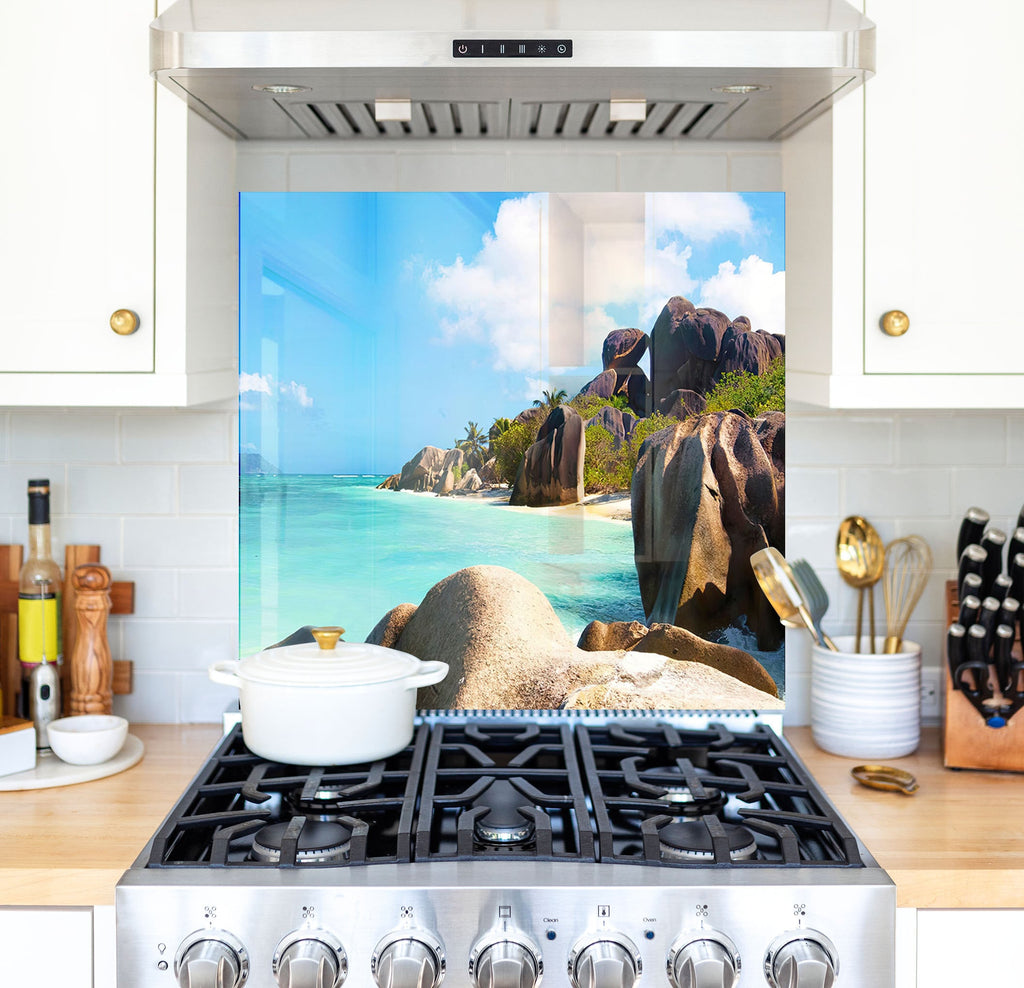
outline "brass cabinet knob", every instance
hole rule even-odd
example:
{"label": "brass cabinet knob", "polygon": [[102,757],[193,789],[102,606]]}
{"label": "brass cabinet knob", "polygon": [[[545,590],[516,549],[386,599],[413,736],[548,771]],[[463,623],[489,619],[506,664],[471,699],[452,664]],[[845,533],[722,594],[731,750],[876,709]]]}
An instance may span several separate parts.
{"label": "brass cabinet knob", "polygon": [[138,315],[130,309],[119,309],[112,314],[109,321],[110,327],[116,334],[124,336],[131,335],[139,328],[140,322]]}
{"label": "brass cabinet knob", "polygon": [[881,319],[881,328],[888,335],[895,337],[901,336],[908,331],[910,324],[909,316],[905,312],[898,310],[891,310],[884,313]]}

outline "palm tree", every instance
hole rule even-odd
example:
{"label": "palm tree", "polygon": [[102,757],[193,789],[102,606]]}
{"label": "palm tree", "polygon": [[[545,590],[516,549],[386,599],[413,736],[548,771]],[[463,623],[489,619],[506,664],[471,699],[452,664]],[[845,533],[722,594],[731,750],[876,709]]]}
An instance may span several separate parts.
{"label": "palm tree", "polygon": [[568,396],[564,389],[560,389],[556,391],[543,390],[542,395],[542,399],[535,399],[532,404],[536,407],[545,408],[549,413],[563,403]]}
{"label": "palm tree", "polygon": [[456,440],[455,446],[470,455],[476,454],[482,461],[485,453],[484,441],[487,437],[481,432],[477,423],[470,421],[465,428],[466,436],[464,439]]}
{"label": "palm tree", "polygon": [[493,446],[495,440],[507,431],[512,425],[512,421],[506,417],[500,417],[495,419],[488,433],[488,449],[492,455],[494,451]]}

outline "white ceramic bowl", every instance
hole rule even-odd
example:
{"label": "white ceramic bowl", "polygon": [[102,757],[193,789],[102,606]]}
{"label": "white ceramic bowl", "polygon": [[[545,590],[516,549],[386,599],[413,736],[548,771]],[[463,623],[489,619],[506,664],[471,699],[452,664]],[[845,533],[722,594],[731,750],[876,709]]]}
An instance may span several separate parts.
{"label": "white ceramic bowl", "polygon": [[52,750],[62,760],[73,765],[92,765],[106,762],[120,751],[126,740],[129,722],[124,718],[110,715],[81,715],[55,720],[48,725],[48,738]]}

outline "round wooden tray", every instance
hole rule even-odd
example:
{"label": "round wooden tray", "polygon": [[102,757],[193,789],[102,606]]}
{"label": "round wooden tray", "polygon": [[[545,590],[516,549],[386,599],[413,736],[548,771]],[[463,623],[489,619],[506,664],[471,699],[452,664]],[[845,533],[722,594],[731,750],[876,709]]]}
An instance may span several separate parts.
{"label": "round wooden tray", "polygon": [[51,752],[37,754],[36,768],[0,777],[0,792],[49,788],[91,781],[113,775],[130,768],[141,760],[144,750],[143,742],[133,735],[129,734],[122,749],[112,758],[105,762],[94,765],[73,765],[62,761]]}

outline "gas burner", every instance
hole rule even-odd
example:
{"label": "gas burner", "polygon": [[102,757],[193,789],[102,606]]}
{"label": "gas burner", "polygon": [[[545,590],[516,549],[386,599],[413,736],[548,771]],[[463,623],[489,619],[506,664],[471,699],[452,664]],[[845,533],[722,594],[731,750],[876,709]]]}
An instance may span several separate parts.
{"label": "gas burner", "polygon": [[665,787],[666,792],[657,799],[667,805],[668,812],[678,815],[689,816],[697,816],[715,813],[726,805],[727,798],[719,789],[707,788],[699,798],[687,785]]}
{"label": "gas burner", "polygon": [[[348,858],[352,832],[340,824],[313,820],[307,820],[299,833],[296,857],[296,864],[343,862]],[[259,830],[253,839],[252,852],[254,859],[262,862],[275,863],[280,861],[283,842],[290,823],[284,822],[269,825]]]}
{"label": "gas burner", "polygon": [[532,839],[535,833],[535,824],[520,813],[518,807],[524,805],[525,799],[509,781],[496,779],[472,804],[473,809],[484,808],[488,811],[480,815],[474,822],[474,832],[476,839],[485,844],[504,845],[522,844]]}
{"label": "gas burner", "polygon": [[[657,831],[662,853],[666,859],[687,862],[714,862],[714,853],[711,833],[704,823],[698,821],[673,822]],[[722,825],[728,839],[730,858],[732,862],[750,860],[756,853],[756,842],[753,834],[744,827],[727,823]]]}

